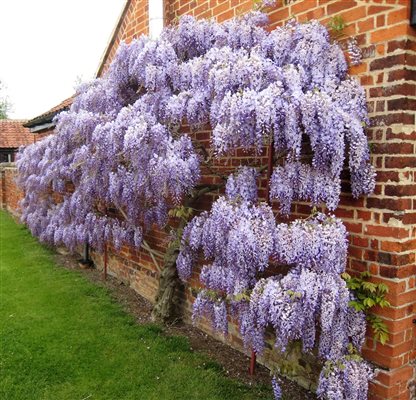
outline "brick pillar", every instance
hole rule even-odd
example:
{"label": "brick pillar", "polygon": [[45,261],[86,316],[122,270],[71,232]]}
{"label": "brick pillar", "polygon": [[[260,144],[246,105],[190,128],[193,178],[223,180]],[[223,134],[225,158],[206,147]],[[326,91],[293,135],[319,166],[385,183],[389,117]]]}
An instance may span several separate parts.
{"label": "brick pillar", "polygon": [[[416,138],[415,120],[416,100],[416,44],[415,31],[408,26],[408,8],[401,7],[379,15],[375,20],[380,25],[380,29],[368,35],[363,35],[360,40],[371,47],[379,50],[381,56],[368,63],[368,77],[372,77],[374,86],[369,89],[369,97],[374,127],[370,132],[374,161],[378,171],[376,194],[365,201],[365,205],[372,215],[372,219],[364,226],[364,234],[370,238],[369,247],[363,250],[363,258],[368,268],[377,276],[375,280],[384,282],[391,289],[388,298],[392,305],[390,309],[380,309],[376,312],[385,319],[391,333],[391,340],[385,345],[368,340],[364,355],[386,369],[378,375],[377,382],[371,389],[373,399],[408,399],[416,396],[411,383],[415,380],[414,364],[416,353],[416,287],[415,283],[416,267]],[[402,20],[398,19],[400,15],[407,17]]]}

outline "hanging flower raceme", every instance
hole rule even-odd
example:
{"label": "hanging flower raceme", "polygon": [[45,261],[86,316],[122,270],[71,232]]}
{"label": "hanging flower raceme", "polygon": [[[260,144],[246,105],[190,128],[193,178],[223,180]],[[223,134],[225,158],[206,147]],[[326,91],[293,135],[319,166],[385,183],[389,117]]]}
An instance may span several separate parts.
{"label": "hanging flower raceme", "polygon": [[[303,352],[309,352],[316,347],[320,358],[338,366],[342,365],[351,348],[360,351],[365,338],[365,315],[348,306],[353,298],[340,274],[345,271],[348,245],[346,229],[339,219],[319,213],[305,220],[297,220],[289,224],[276,224],[270,207],[263,203],[257,204],[256,171],[245,166],[236,174],[229,177],[226,188],[226,197],[220,197],[213,205],[212,210],[196,217],[186,226],[182,239],[182,245],[177,264],[179,275],[184,281],[189,278],[198,259],[198,250],[202,250],[205,259],[212,261],[201,268],[200,279],[206,288],[197,294],[193,310],[194,321],[204,316],[211,320],[215,329],[227,333],[227,316],[229,312],[240,321],[240,330],[247,348],[253,348],[259,355],[263,352],[266,340],[266,329],[271,326],[275,333],[275,346],[281,351],[285,351],[289,343],[298,340],[302,342]],[[267,271],[270,256],[278,263],[293,266],[288,273],[259,280],[259,273]],[[363,360],[350,366],[366,374],[359,380],[348,382],[350,392],[359,391],[359,386],[371,379],[371,370]],[[320,393],[331,399],[331,383],[326,382],[327,375],[321,375]]]}
{"label": "hanging flower raceme", "polygon": [[271,209],[264,203],[257,205],[257,174],[254,168],[243,167],[238,174],[230,176],[227,183],[225,197],[221,197],[214,203],[210,212],[206,212],[196,217],[186,226],[182,238],[182,247],[177,263],[179,275],[184,280],[189,278],[199,249],[201,249],[206,259],[212,260],[211,264],[204,266],[201,272],[201,279],[208,289],[221,291],[229,295],[237,295],[252,287],[256,281],[256,274],[266,268],[274,248],[275,220]]}
{"label": "hanging flower raceme", "polygon": [[321,397],[330,400],[336,400],[341,399],[350,400],[366,400],[368,397],[368,379],[371,379],[375,374],[368,364],[364,362],[362,358],[355,354],[347,355],[340,359],[336,362],[332,361],[328,361],[325,365],[321,373],[317,394]]}

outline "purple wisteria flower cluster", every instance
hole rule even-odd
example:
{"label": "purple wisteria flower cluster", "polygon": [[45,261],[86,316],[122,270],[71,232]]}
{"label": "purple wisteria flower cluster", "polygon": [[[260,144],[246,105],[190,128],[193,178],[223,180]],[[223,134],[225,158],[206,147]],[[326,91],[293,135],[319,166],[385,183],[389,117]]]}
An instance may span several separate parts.
{"label": "purple wisteria flower cluster", "polygon": [[332,361],[327,362],[321,373],[320,381],[317,394],[329,400],[347,399],[356,400],[367,400],[368,396],[368,387],[367,380],[374,376],[374,372],[367,364],[363,362],[360,356],[354,354],[345,356],[337,362],[340,364],[336,367]]}
{"label": "purple wisteria flower cluster", "polygon": [[[191,137],[178,133],[178,126],[186,122],[194,128],[207,123],[212,126],[212,146],[218,156],[240,147],[261,150],[272,138],[276,150],[284,155],[285,165],[276,168],[272,180],[271,197],[280,200],[282,212],[287,213],[293,200],[306,200],[313,204],[326,203],[331,210],[337,206],[340,189],[340,173],[343,167],[347,143],[353,196],[370,193],[374,186],[374,173],[369,161],[368,145],[363,129],[367,116],[364,92],[358,83],[347,75],[347,65],[340,46],[330,40],[327,30],[316,21],[300,25],[294,21],[269,33],[263,26],[268,20],[263,12],[255,11],[242,17],[221,23],[184,16],[177,25],[166,28],[159,39],[153,40],[143,36],[129,44],[121,45],[106,75],[80,87],[70,111],[61,113],[57,120],[56,138],[33,146],[21,155],[19,163],[22,188],[31,193],[24,201],[24,221],[46,240],[54,242],[54,221],[64,221],[65,231],[64,242],[75,245],[86,239],[100,247],[112,234],[101,235],[101,230],[87,235],[86,216],[92,213],[104,223],[107,232],[126,228],[125,238],[138,237],[137,229],[166,223],[168,209],[181,200],[198,182],[200,160],[194,148]],[[45,186],[61,191],[66,182],[74,183],[74,193],[65,195],[62,202],[55,202]],[[109,204],[123,214],[124,224],[112,220],[100,209],[99,204]],[[310,141],[313,162],[309,165],[302,162],[302,147],[305,140]],[[36,162],[42,166],[39,176],[31,167]],[[125,240],[115,233],[115,244]],[[42,203],[43,211],[38,210],[37,203]]]}
{"label": "purple wisteria flower cluster", "polygon": [[[179,275],[183,280],[189,280],[201,249],[207,263],[201,268],[200,279],[205,288],[199,292],[194,304],[193,315],[194,320],[205,316],[211,320],[215,329],[226,334],[228,330],[228,314],[239,319],[241,333],[247,348],[253,348],[259,355],[264,351],[266,328],[271,326],[275,332],[275,347],[284,352],[291,341],[301,341],[304,352],[310,352],[316,347],[319,357],[327,363],[326,374],[321,374],[319,394],[326,399],[361,399],[361,397],[348,397],[352,393],[360,393],[367,388],[372,371],[364,360],[348,361],[347,367],[352,373],[346,373],[344,360],[348,360],[351,348],[359,352],[364,342],[366,326],[364,313],[356,311],[348,305],[353,298],[341,276],[346,267],[348,245],[346,228],[338,218],[318,213],[304,220],[296,220],[291,223],[276,223],[272,210],[267,204],[257,202],[256,169],[244,167],[228,179],[225,196],[220,198],[214,203],[210,212],[204,212],[189,222],[184,231],[177,267]],[[270,258],[279,264],[291,267],[288,273],[259,279],[261,273],[268,273]],[[344,396],[336,397],[331,393],[338,378],[338,391]],[[360,370],[360,379],[352,374]],[[273,384],[275,393],[279,392],[277,384]]]}
{"label": "purple wisteria flower cluster", "polygon": [[[27,147],[19,156],[18,164],[20,184],[25,193],[22,219],[33,233],[43,241],[72,248],[87,243],[100,250],[108,242],[117,249],[124,245],[140,248],[144,232],[155,224],[161,227],[167,223],[169,209],[180,204],[200,182],[202,155],[198,152],[194,137],[181,131],[182,124],[188,124],[192,131],[208,123],[212,128],[211,144],[214,157],[230,154],[240,148],[262,153],[265,145],[272,143],[280,160],[271,177],[270,197],[279,201],[282,214],[289,214],[292,202],[300,200],[334,210],[339,202],[342,170],[348,165],[351,178],[351,190],[354,197],[371,193],[376,182],[364,128],[368,121],[364,90],[357,81],[348,76],[346,60],[340,46],[331,40],[325,27],[316,21],[300,24],[293,20],[270,32],[266,28],[267,16],[259,10],[223,23],[183,16],[178,24],[166,28],[157,40],[142,36],[128,44],[122,44],[105,76],[80,86],[70,110],[57,116],[56,134]],[[258,201],[257,186],[260,171],[244,166],[228,178],[225,195],[217,199],[211,209],[194,217],[184,230],[177,266],[180,277],[188,280],[201,250],[207,262],[200,276],[205,289],[200,292],[194,305],[194,317],[209,316],[217,330],[227,332],[229,312],[240,320],[240,329],[246,344],[261,352],[264,344],[264,329],[271,325],[276,333],[276,346],[283,350],[291,340],[302,340],[304,351],[310,351],[315,344],[332,372],[321,376],[320,393],[321,397],[353,399],[357,384],[366,386],[370,373],[364,362],[345,359],[350,343],[359,351],[363,341],[365,325],[364,316],[348,307],[350,295],[339,275],[345,268],[347,246],[345,228],[338,219],[320,214],[289,224],[277,224],[271,207]],[[259,274],[267,272],[270,259],[292,266],[288,275],[259,279]],[[340,388],[343,397],[333,397],[334,385]],[[274,1],[265,1],[262,6],[272,6]],[[279,393],[280,389],[275,381],[274,392]]]}
{"label": "purple wisteria flower cluster", "polygon": [[356,38],[352,38],[348,41],[347,48],[350,59],[350,61],[351,65],[355,65],[353,66],[359,65],[362,63],[362,59],[363,57],[362,52],[358,45],[357,39]]}
{"label": "purple wisteria flower cluster", "polygon": [[[177,261],[177,266],[180,277],[185,280],[189,278],[198,250],[202,249],[206,259],[212,259],[213,263],[202,268],[201,275],[201,280],[208,289],[226,292],[231,295],[236,295],[252,287],[256,281],[256,274],[266,269],[273,250],[273,246],[275,230],[275,220],[272,210],[264,203],[256,204],[257,194],[256,171],[245,166],[237,176],[231,175],[226,186],[227,196],[221,197],[214,203],[210,212],[203,212],[192,220],[186,227],[182,236],[182,250]],[[241,182],[240,187],[236,190],[236,182]]]}

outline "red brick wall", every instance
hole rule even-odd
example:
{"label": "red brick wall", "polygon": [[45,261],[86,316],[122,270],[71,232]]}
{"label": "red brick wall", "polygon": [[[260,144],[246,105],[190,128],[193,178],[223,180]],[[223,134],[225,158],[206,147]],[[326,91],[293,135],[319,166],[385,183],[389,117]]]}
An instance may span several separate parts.
{"label": "red brick wall", "polygon": [[20,213],[18,202],[22,199],[23,194],[18,188],[16,184],[15,180],[17,176],[17,170],[13,164],[0,164],[0,196],[1,208],[10,212],[15,215]]}
{"label": "red brick wall", "polygon": [[101,65],[99,69],[99,76],[107,69],[113,58],[121,41],[126,41],[127,43],[143,34],[148,34],[148,0],[128,0],[122,15],[122,19],[119,23],[114,32],[108,48]]}
{"label": "red brick wall", "polygon": [[[415,30],[409,26],[409,0],[298,0],[287,6],[280,0],[277,6],[270,10],[271,28],[283,23],[292,15],[302,22],[315,17],[325,23],[333,16],[341,15],[346,22],[345,36],[355,36],[364,52],[364,61],[362,65],[352,68],[350,72],[358,77],[366,89],[373,127],[368,130],[368,137],[372,147],[372,161],[377,169],[377,183],[374,195],[354,201],[349,194],[344,194],[337,215],[343,219],[350,233],[350,246],[349,269],[353,271],[370,270],[377,280],[386,283],[390,289],[388,298],[393,308],[376,311],[388,324],[391,334],[391,340],[384,346],[376,343],[369,337],[364,352],[366,357],[384,369],[371,386],[371,399],[409,399],[412,394],[408,384],[415,379],[415,371],[410,362],[416,358],[416,325],[412,322],[416,315],[416,260],[416,138],[415,121],[416,99],[415,69],[416,65],[416,43]],[[159,272],[149,255],[145,252],[124,248],[119,253],[109,250],[109,271],[148,299],[154,300],[157,289]],[[245,0],[165,0],[167,21],[172,21],[183,14],[192,14],[199,18],[215,18],[222,21],[251,10],[253,2]],[[129,41],[147,31],[147,0],[130,0],[103,64],[102,72],[108,67],[121,40]],[[150,245],[163,252],[167,238],[162,232],[151,231],[146,238]],[[6,178],[6,200],[10,202],[9,209],[15,209],[15,202],[10,178]],[[241,348],[241,341],[236,332],[236,327],[232,325],[229,340],[234,347]],[[189,287],[186,293],[186,318],[189,318],[193,296]],[[298,215],[305,215],[309,209],[299,203],[293,211]],[[199,139],[209,145],[209,130],[197,134]],[[102,255],[94,254],[95,263],[102,268]],[[207,207],[212,197],[201,200],[200,207]],[[190,282],[194,287],[198,282],[196,274]],[[203,329],[211,331],[207,324],[202,324]],[[204,179],[210,182],[213,178],[205,175]],[[162,259],[157,259],[158,266],[162,266]]]}
{"label": "red brick wall", "polygon": [[34,137],[34,141],[37,142],[48,136],[52,134],[54,134],[54,126],[53,128],[47,129],[35,134]]}

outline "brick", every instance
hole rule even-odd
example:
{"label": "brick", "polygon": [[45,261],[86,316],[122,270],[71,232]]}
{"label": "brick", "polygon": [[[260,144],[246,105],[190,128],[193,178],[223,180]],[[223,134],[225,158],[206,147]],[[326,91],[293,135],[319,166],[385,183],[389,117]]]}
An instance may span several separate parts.
{"label": "brick", "polygon": [[368,64],[366,62],[362,62],[360,65],[354,66],[350,66],[349,71],[351,75],[358,75],[364,73],[368,72],[367,71]]}
{"label": "brick", "polygon": [[252,10],[253,6],[253,5],[252,1],[246,1],[239,5],[236,9],[236,15],[243,15]]}
{"label": "brick", "polygon": [[387,52],[390,53],[391,53],[397,50],[402,51],[407,47],[407,39],[402,39],[400,40],[395,40],[388,42],[387,47]]}
{"label": "brick", "polygon": [[409,143],[405,142],[397,143],[386,142],[384,143],[376,143],[372,144],[371,149],[371,154],[414,154],[414,147],[413,143]]}
{"label": "brick", "polygon": [[222,3],[221,3],[217,6],[212,9],[213,16],[214,15],[218,15],[222,13],[223,12],[227,11],[229,7],[229,3],[228,2],[224,2]]}
{"label": "brick", "polygon": [[368,11],[367,10],[368,15],[382,13],[384,14],[387,11],[391,10],[393,8],[390,6],[369,6]]}
{"label": "brick", "polygon": [[388,168],[399,168],[416,167],[416,157],[405,157],[399,156],[401,157],[386,157],[385,160],[385,167]]}
{"label": "brick", "polygon": [[377,181],[380,182],[398,182],[400,181],[400,177],[398,172],[396,171],[377,171]]}
{"label": "brick", "polygon": [[[405,224],[416,224],[416,213],[408,213],[404,215],[402,221]],[[415,207],[414,208],[415,210]]]}
{"label": "brick", "polygon": [[415,240],[411,240],[404,242],[395,242],[383,241],[381,246],[382,250],[386,251],[399,252],[404,252],[412,249],[416,249],[416,238]]}
{"label": "brick", "polygon": [[385,115],[378,115],[370,118],[371,122],[374,126],[388,126],[396,124],[400,124],[415,125],[415,115],[409,111],[409,113],[400,112],[398,113],[392,113]]}
{"label": "brick", "polygon": [[385,345],[380,344],[382,343],[377,343],[376,348],[377,351],[384,355],[391,357],[395,357],[408,352],[413,349],[413,340],[409,341],[407,341],[394,346],[391,346],[387,344]]}
{"label": "brick", "polygon": [[371,71],[390,68],[397,65],[405,64],[405,60],[406,60],[405,54],[399,54],[395,55],[391,55],[383,58],[381,58],[376,59],[370,63],[370,71]]}
{"label": "brick", "polygon": [[321,8],[316,8],[307,12],[306,15],[307,20],[318,19],[319,19],[325,15],[325,11],[324,7],[319,7]]}
{"label": "brick", "polygon": [[377,75],[377,83],[379,83],[383,82],[384,78],[384,74],[382,73],[381,73]]}
{"label": "brick", "polygon": [[388,198],[367,198],[367,207],[373,208],[393,210],[396,211],[404,211],[408,210],[411,206],[411,200],[402,198],[398,199]]}
{"label": "brick", "polygon": [[406,49],[414,51],[416,51],[416,42],[415,38],[409,37],[408,36],[406,43]]}
{"label": "brick", "polygon": [[306,11],[317,6],[317,0],[304,0],[302,1],[298,1],[291,5],[291,9],[290,10],[292,15],[296,15],[304,11]]}
{"label": "brick", "polygon": [[234,10],[229,10],[217,16],[217,20],[218,22],[222,22],[231,19],[233,16],[234,18]]}
{"label": "brick", "polygon": [[[415,295],[415,258],[416,240],[412,239],[412,224],[416,225],[416,203],[414,187],[410,182],[416,178],[407,167],[413,166],[416,132],[411,132],[415,108],[416,85],[410,83],[414,78],[414,71],[407,67],[415,62],[416,42],[403,36],[410,33],[406,11],[407,0],[374,0],[370,2],[343,0],[298,0],[289,7],[278,5],[270,10],[271,26],[281,23],[293,13],[301,20],[316,18],[329,19],[335,14],[342,15],[349,24],[346,29],[346,34],[356,36],[367,60],[361,66],[349,69],[351,73],[358,74],[362,84],[368,86],[367,90],[370,96],[369,107],[374,112],[388,114],[371,119],[381,125],[368,130],[368,136],[373,143],[372,150],[374,165],[391,169],[378,171],[376,192],[380,195],[354,200],[348,193],[350,185],[343,185],[347,192],[342,195],[341,206],[335,214],[346,220],[351,244],[349,267],[356,271],[369,270],[389,285],[391,302],[399,307],[373,311],[387,319],[391,334],[391,339],[387,346],[381,346],[368,338],[365,355],[394,370],[383,371],[377,380],[378,385],[372,385],[370,397],[379,400],[407,398],[407,382],[412,378],[411,366],[400,367],[416,356],[407,347],[413,338],[414,328],[411,319],[416,310],[410,303]],[[149,255],[123,247],[118,255],[122,257],[111,256],[110,271],[146,297],[154,300],[158,276]],[[177,0],[168,2],[169,18],[191,13],[201,18],[216,15],[220,21],[233,17],[236,9],[247,10],[250,2],[244,0],[204,1]],[[122,27],[114,47],[123,39],[130,40],[147,30],[147,7],[134,5]],[[226,173],[231,168],[240,164],[242,159],[249,160],[251,155],[237,153],[243,158],[233,158],[226,165],[223,158],[217,166]],[[163,251],[162,241],[167,237],[159,231],[148,234],[152,246]],[[194,298],[189,287],[185,294],[185,320],[188,320]],[[197,205],[206,210],[216,195],[204,196]],[[241,338],[236,337],[234,325],[230,330],[230,340],[235,346],[242,348]],[[209,129],[197,134],[199,140],[209,147],[210,133]],[[299,214],[308,215],[311,208],[301,204],[293,207]],[[203,172],[205,182],[216,182],[218,178]],[[197,271],[190,280],[194,287],[200,287]],[[206,321],[200,326],[212,336],[212,331]],[[405,226],[401,227],[387,225],[397,222]],[[110,59],[114,58],[115,48],[110,51]],[[265,179],[261,182],[264,196]],[[399,124],[391,128],[385,126],[391,124]],[[383,29],[375,31],[376,26]],[[368,13],[363,13],[367,7]]]}
{"label": "brick", "polygon": [[416,138],[416,128],[413,132],[407,133],[409,132],[394,132],[390,129],[389,128],[386,132],[386,139],[389,140],[396,140],[394,139],[403,140],[415,140]]}
{"label": "brick", "polygon": [[376,380],[380,382],[386,386],[392,386],[396,385],[400,382],[409,380],[412,376],[413,372],[413,368],[409,365],[393,371],[380,371],[376,377]]}
{"label": "brick", "polygon": [[358,210],[356,211],[357,219],[361,219],[365,221],[367,221],[371,220],[372,216],[372,213],[370,211]]}
{"label": "brick", "polygon": [[414,265],[408,265],[406,266],[380,266],[380,276],[393,279],[400,279],[412,277],[416,272],[416,266]]}
{"label": "brick", "polygon": [[403,221],[403,218],[408,214],[405,212],[384,212],[383,215],[383,222],[388,223],[389,223],[392,218],[396,221]]}
{"label": "brick", "polygon": [[366,47],[363,47],[361,48],[363,59],[372,58],[376,57],[375,56],[376,46],[372,44]]}
{"label": "brick", "polygon": [[396,196],[400,197],[403,196],[411,196],[416,195],[416,184],[414,185],[389,185],[385,187],[385,195],[390,196]]}
{"label": "brick", "polygon": [[[350,23],[365,17],[367,16],[367,12],[366,11],[367,7],[365,6],[361,6],[359,7],[355,7],[340,14],[340,15],[344,20],[346,23]],[[344,34],[348,36],[349,36],[349,33],[345,33],[344,29]],[[356,33],[352,32],[352,35]]]}
{"label": "brick", "polygon": [[405,24],[403,24],[397,25],[393,27],[389,27],[384,29],[378,30],[372,33],[371,34],[371,42],[374,43],[385,41],[401,36],[406,35],[411,32],[410,31],[409,26],[407,20]]}
{"label": "brick", "polygon": [[347,218],[352,219],[354,216],[354,210],[348,209],[339,208],[334,211],[334,213],[335,215],[340,218]]}
{"label": "brick", "polygon": [[344,0],[342,1],[337,1],[333,3],[327,5],[327,14],[330,15],[335,14],[343,10],[349,9],[354,7],[357,5],[357,1],[353,0]]}
{"label": "brick", "polygon": [[368,238],[363,237],[353,236],[352,239],[352,244],[356,245],[357,246],[365,248],[368,247],[369,242]]}
{"label": "brick", "polygon": [[362,272],[366,271],[368,270],[367,265],[367,263],[363,261],[352,259],[351,260],[351,269],[355,271]]}
{"label": "brick", "polygon": [[411,99],[407,97],[402,98],[390,100],[387,102],[389,111],[404,110],[416,110],[416,99]]}
{"label": "brick", "polygon": [[376,26],[379,27],[385,26],[386,22],[386,19],[384,14],[380,15],[379,14],[376,18]]}
{"label": "brick", "polygon": [[353,223],[346,221],[344,221],[344,223],[349,233],[350,232],[357,233],[361,233],[363,228],[361,223]]}
{"label": "brick", "polygon": [[369,18],[363,21],[358,21],[357,24],[358,32],[363,33],[361,32],[366,32],[371,30],[374,29],[375,23],[373,16],[372,18]]}
{"label": "brick", "polygon": [[273,25],[286,19],[289,17],[289,8],[288,7],[278,10],[275,11],[269,14],[270,22],[271,25]]}
{"label": "brick", "polygon": [[415,304],[416,304],[415,300],[416,298],[416,290],[412,290],[404,293],[400,293],[400,295],[396,298],[391,300],[391,304],[394,306],[409,305],[410,303]]}
{"label": "brick", "polygon": [[361,85],[366,86],[373,85],[373,77],[371,76],[365,75],[367,76],[361,76],[360,79]]}
{"label": "brick", "polygon": [[[408,330],[412,321],[412,320],[405,319],[413,314],[411,307],[407,306],[395,307],[388,307],[382,308],[377,306],[371,309],[376,314],[385,319],[386,323],[387,324],[395,328],[391,331],[394,335],[402,332],[406,332],[407,328]],[[390,288],[390,293],[387,295],[391,297],[395,292]],[[392,282],[391,280],[385,279],[382,281],[385,283]]]}
{"label": "brick", "polygon": [[390,237],[399,239],[403,238],[407,238],[409,235],[409,231],[403,228],[392,227],[375,225],[367,225],[364,230],[364,233],[371,235],[383,237]]}
{"label": "brick", "polygon": [[[397,368],[402,366],[403,362],[398,358],[392,358],[374,351],[369,351],[365,349],[363,351],[363,355],[368,359],[374,362],[378,365],[382,367],[391,368]],[[376,394],[380,388],[378,385],[374,390],[377,389]],[[391,392],[388,388],[387,392],[390,396]],[[387,393],[383,391],[381,392],[384,396]],[[389,397],[384,397],[384,399],[388,398]]]}
{"label": "brick", "polygon": [[376,47],[377,55],[384,56],[385,54],[385,46],[382,42],[380,45],[380,43],[376,45]]}
{"label": "brick", "polygon": [[409,9],[407,8],[400,8],[402,9],[394,10],[390,11],[387,15],[387,24],[389,25],[393,25],[405,20],[409,19]]}

